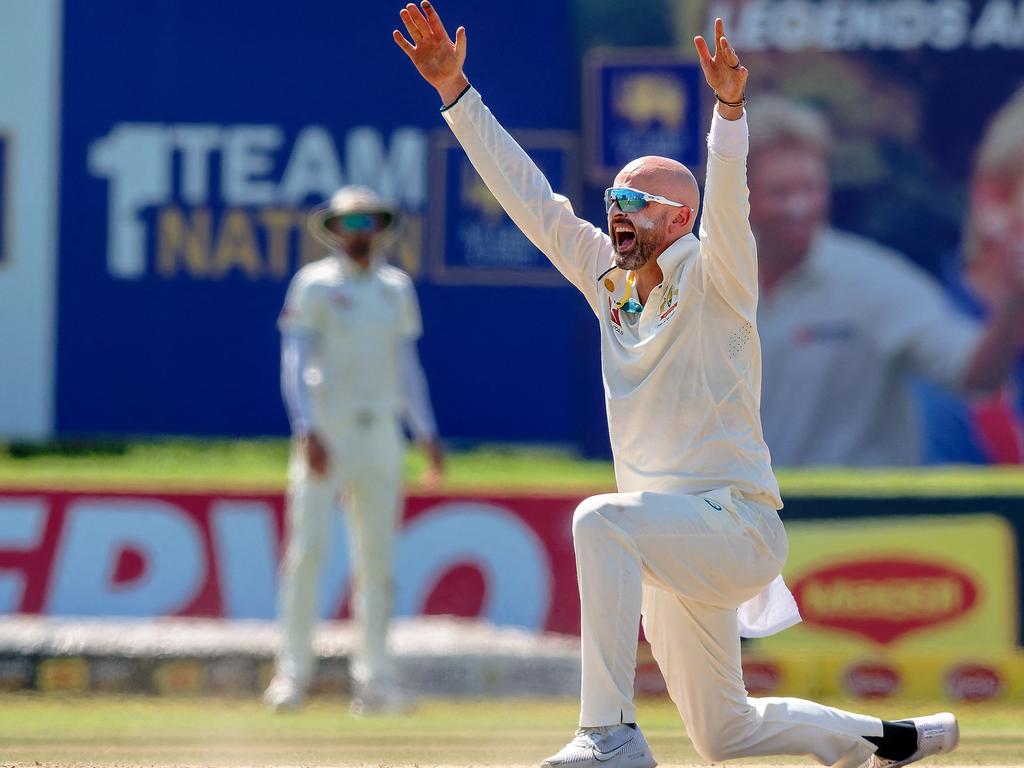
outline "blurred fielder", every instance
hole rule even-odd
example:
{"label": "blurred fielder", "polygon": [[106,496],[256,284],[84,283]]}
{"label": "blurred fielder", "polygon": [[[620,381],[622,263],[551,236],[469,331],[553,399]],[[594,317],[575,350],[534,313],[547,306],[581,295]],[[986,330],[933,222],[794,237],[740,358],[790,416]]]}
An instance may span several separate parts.
{"label": "blurred fielder", "polygon": [[748,141],[743,97],[747,74],[716,20],[714,56],[702,37],[694,38],[704,73],[719,102],[708,139],[709,153],[700,241],[691,234],[700,194],[693,176],[683,165],[663,157],[644,157],[627,164],[605,195],[609,236],[575,216],[567,198],[554,194],[541,172],[492,116],[464,75],[466,31],[459,27],[453,44],[430,3],[422,2],[422,11],[410,3],[400,14],[413,43],[396,31],[393,38],[442,98],[444,116],[488,187],[521,229],[582,292],[601,322],[604,383],[619,492],[584,500],[573,517],[573,532],[581,603],[582,679],[580,727],[569,744],[542,764],[551,768],[648,768],[656,764],[638,726],[632,697],[640,616],[646,635],[696,750],[710,761],[774,754],[814,755],[821,763],[844,767],[901,765],[956,746],[959,730],[951,713],[892,723],[792,698],[748,698],[741,673],[740,635],[768,635],[799,621],[796,605],[779,575],[787,555],[787,538],[776,510],[782,506],[759,421],[760,352],[755,320],[757,291],[755,243],[749,227],[745,163]]}
{"label": "blurred fielder", "polygon": [[392,548],[402,505],[401,487],[404,450],[401,416],[427,452],[435,480],[443,470],[443,458],[416,345],[422,327],[414,287],[407,273],[385,263],[381,252],[395,221],[395,211],[367,188],[351,186],[340,189],[326,206],[311,214],[310,225],[319,238],[330,245],[334,253],[301,269],[291,281],[279,323],[282,334],[282,389],[294,437],[287,510],[287,547],[281,571],[280,606],[284,635],[275,676],[264,696],[275,709],[295,708],[303,701],[314,671],[312,636],[316,617],[317,589],[328,542],[331,516],[340,497],[344,496],[354,563],[354,616],[360,627],[359,647],[352,666],[354,686],[353,710],[359,714],[403,710],[409,703],[395,680],[386,642],[392,603]]}

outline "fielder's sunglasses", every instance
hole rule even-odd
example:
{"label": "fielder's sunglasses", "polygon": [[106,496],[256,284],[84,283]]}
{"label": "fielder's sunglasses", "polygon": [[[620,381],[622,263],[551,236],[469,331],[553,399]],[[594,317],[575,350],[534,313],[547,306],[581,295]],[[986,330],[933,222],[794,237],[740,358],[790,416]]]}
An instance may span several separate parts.
{"label": "fielder's sunglasses", "polygon": [[391,224],[392,216],[387,213],[349,213],[334,217],[330,222],[347,231],[374,233],[384,230]]}
{"label": "fielder's sunglasses", "polygon": [[639,211],[646,207],[649,202],[656,202],[676,207],[686,208],[690,206],[660,196],[627,187],[605,189],[604,198],[606,213],[610,212],[613,205],[617,204],[623,213],[631,213]]}

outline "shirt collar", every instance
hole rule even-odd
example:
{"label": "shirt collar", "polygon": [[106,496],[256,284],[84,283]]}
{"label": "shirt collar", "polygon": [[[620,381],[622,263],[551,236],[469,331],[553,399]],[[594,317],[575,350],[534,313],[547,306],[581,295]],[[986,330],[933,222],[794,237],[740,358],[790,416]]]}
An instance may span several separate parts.
{"label": "shirt collar", "polygon": [[656,258],[657,262],[662,271],[664,280],[668,278],[687,258],[699,244],[696,238],[692,233],[688,233],[671,244]]}
{"label": "shirt collar", "polygon": [[[688,233],[673,243],[656,258],[658,264],[662,271],[662,284],[671,281],[681,265],[695,252],[699,249],[699,242],[692,233]],[[624,301],[626,290],[626,276],[628,271],[613,265],[600,275],[599,282],[612,301]],[[635,290],[631,290],[631,297],[636,297]]]}
{"label": "shirt collar", "polygon": [[372,276],[380,269],[383,259],[376,254],[371,254],[371,258],[369,266],[364,270],[359,268],[357,264],[342,250],[334,250],[333,255],[337,261],[341,273],[344,277],[358,279]]}

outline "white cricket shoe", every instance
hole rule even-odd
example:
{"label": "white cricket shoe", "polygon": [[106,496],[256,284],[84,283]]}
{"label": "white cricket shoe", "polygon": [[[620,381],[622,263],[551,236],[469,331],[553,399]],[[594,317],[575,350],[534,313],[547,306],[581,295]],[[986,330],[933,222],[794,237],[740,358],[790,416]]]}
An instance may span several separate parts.
{"label": "white cricket shoe", "polygon": [[644,736],[637,725],[617,724],[609,726],[581,728],[577,729],[575,737],[563,749],[542,762],[541,768],[653,768],[657,765]]}
{"label": "white cricket shoe", "polygon": [[955,716],[947,711],[933,715],[906,719],[915,726],[918,734],[918,749],[909,757],[898,761],[872,756],[868,763],[868,768],[899,768],[933,755],[953,751],[959,743],[959,728]]}
{"label": "white cricket shoe", "polygon": [[410,693],[394,683],[389,681],[379,681],[372,683],[356,684],[350,708],[351,713],[356,716],[393,715],[403,715],[412,712],[415,708],[415,699]]}
{"label": "white cricket shoe", "polygon": [[294,711],[301,707],[305,700],[307,694],[306,687],[290,676],[276,674],[264,693],[263,700],[268,706],[276,712]]}

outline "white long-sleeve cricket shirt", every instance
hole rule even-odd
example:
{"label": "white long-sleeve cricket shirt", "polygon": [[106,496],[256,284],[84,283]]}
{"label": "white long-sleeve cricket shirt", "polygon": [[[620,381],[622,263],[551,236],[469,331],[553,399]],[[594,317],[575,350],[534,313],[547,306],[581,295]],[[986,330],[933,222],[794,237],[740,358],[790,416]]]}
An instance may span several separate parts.
{"label": "white long-sleeve cricket shirt", "polygon": [[567,197],[554,193],[540,170],[497,121],[472,88],[442,114],[486,184],[519,228],[585,296],[601,324],[602,368],[618,490],[694,494],[733,485],[748,498],[781,508],[782,504],[759,416],[761,360],[756,324],[757,270],[755,242],[748,221],[748,192],[746,184],[746,118],[728,122],[715,113],[709,150],[700,240],[690,234],[679,239],[657,258],[665,279],[649,296],[642,312],[634,316],[616,308],[615,301],[622,297],[627,273],[615,267],[613,243],[603,231],[575,215]]}

